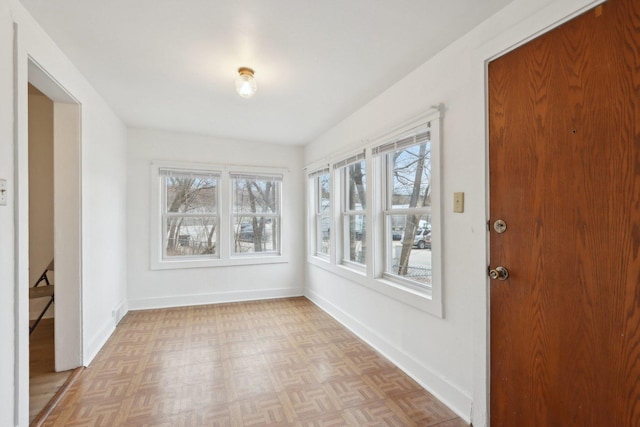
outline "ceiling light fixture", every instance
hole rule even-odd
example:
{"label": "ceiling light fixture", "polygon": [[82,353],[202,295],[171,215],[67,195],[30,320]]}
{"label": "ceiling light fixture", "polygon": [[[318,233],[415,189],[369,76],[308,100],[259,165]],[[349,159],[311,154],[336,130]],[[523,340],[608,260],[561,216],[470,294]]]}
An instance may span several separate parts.
{"label": "ceiling light fixture", "polygon": [[239,75],[235,82],[236,90],[239,95],[244,98],[250,98],[254,95],[257,90],[257,84],[254,77],[254,72],[251,68],[243,67],[238,68]]}

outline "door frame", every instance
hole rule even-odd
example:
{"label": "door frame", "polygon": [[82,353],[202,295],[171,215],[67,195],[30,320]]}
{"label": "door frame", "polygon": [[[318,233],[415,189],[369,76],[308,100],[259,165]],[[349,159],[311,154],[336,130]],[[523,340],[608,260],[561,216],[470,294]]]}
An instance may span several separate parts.
{"label": "door frame", "polygon": [[[489,63],[586,12],[606,2],[608,0],[592,0],[582,1],[576,0],[573,4],[567,5],[552,3],[538,12],[519,23],[517,28],[512,28],[477,52],[476,63],[482,64],[484,74],[485,152],[485,223],[489,224],[490,216],[490,202],[489,125]],[[482,303],[477,305],[476,309],[481,311],[476,318],[484,320],[477,331],[483,337],[475,342],[475,352],[478,356],[478,360],[475,365],[473,414],[478,414],[473,416],[474,425],[485,426],[490,426],[490,383],[491,377],[490,330],[490,293],[491,279],[487,276],[487,271],[483,269],[486,299]],[[487,230],[485,237],[485,265],[490,266],[490,234]]]}
{"label": "door frame", "polygon": [[28,82],[34,86],[54,102],[54,245],[56,276],[55,364],[58,371],[71,369],[83,365],[82,292],[82,254],[81,239],[82,233],[81,176],[81,104],[63,85],[36,60],[29,47],[27,37],[21,37],[19,25],[14,22],[14,166],[15,198],[14,212],[15,218],[14,240],[15,248],[15,322],[14,419],[16,425],[29,425],[29,309],[28,288],[33,285],[29,281],[29,217],[28,142]]}

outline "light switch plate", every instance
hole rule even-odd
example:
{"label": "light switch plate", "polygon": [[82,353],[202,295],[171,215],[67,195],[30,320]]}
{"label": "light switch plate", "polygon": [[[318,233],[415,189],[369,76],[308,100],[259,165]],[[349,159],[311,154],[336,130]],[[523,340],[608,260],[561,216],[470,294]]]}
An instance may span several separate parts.
{"label": "light switch plate", "polygon": [[6,179],[0,179],[0,206],[6,206],[7,204],[7,183]]}
{"label": "light switch plate", "polygon": [[454,205],[453,212],[456,213],[463,213],[464,211],[464,192],[454,192]]}

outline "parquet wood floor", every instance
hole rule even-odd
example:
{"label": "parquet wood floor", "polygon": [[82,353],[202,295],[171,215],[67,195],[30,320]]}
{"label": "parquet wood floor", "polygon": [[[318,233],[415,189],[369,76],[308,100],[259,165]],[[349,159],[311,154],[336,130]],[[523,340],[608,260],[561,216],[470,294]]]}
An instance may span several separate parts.
{"label": "parquet wood floor", "polygon": [[454,427],[467,426],[462,420],[409,377],[304,297],[274,300],[129,312],[94,361],[79,377],[45,422],[45,426],[423,426]]}
{"label": "parquet wood floor", "polygon": [[72,371],[55,372],[54,322],[53,318],[43,319],[34,330],[30,337],[30,358],[29,362],[30,368],[30,404],[29,408],[30,418],[30,422],[34,420],[39,413],[43,409],[69,377]]}

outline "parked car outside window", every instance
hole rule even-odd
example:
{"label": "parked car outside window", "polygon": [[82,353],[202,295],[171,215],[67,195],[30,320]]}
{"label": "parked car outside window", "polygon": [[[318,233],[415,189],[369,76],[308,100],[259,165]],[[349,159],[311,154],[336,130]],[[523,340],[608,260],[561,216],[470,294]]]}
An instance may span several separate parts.
{"label": "parked car outside window", "polygon": [[425,228],[419,228],[416,232],[414,239],[413,246],[422,249],[431,249],[431,231]]}

